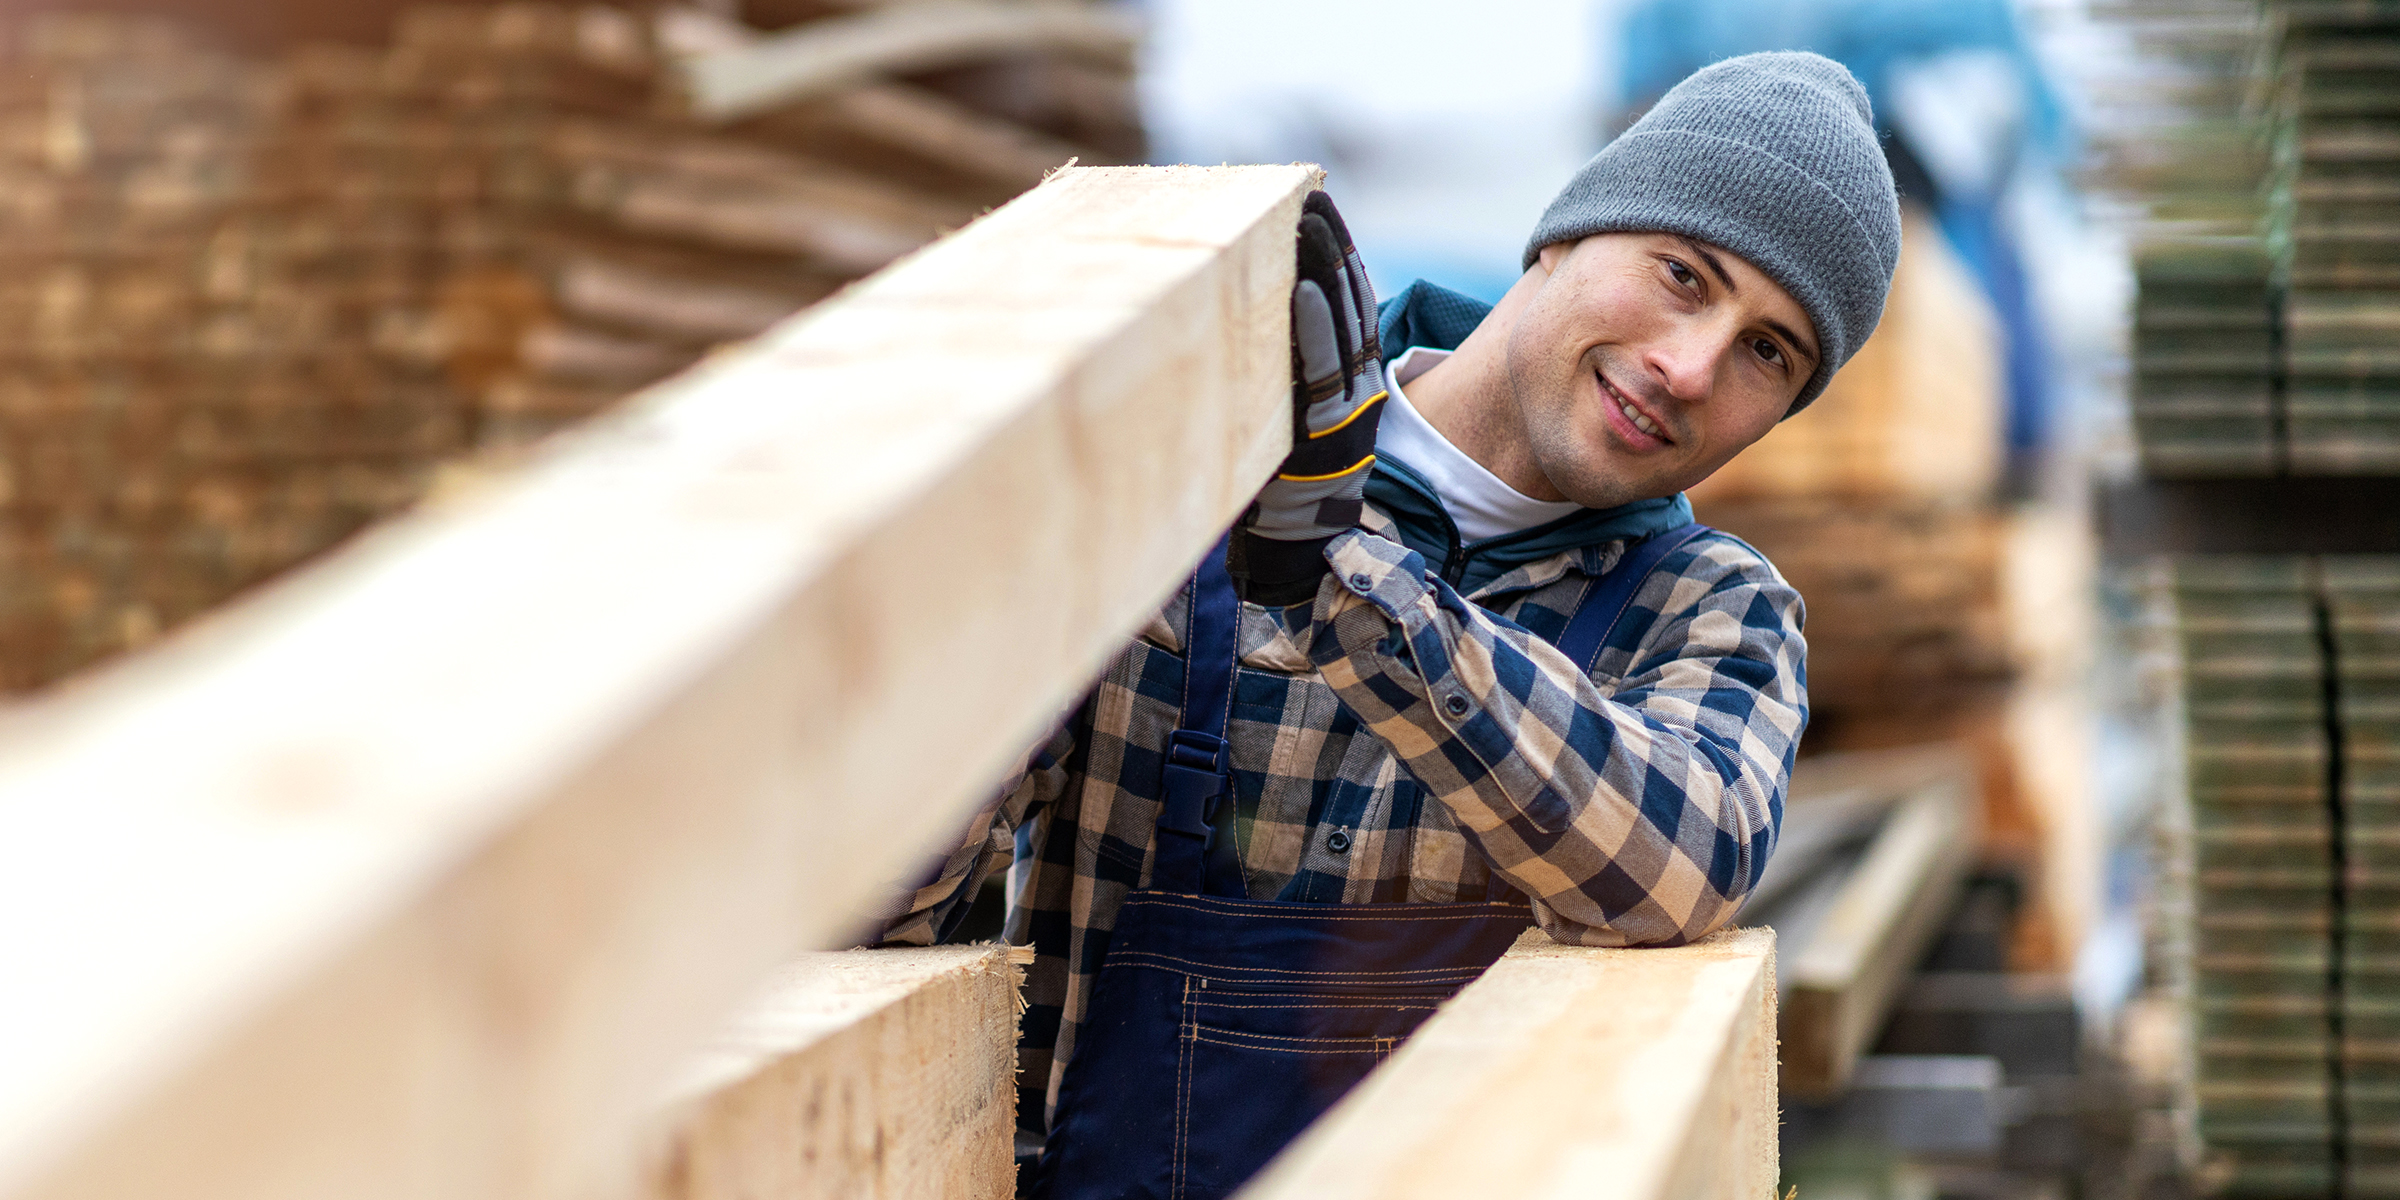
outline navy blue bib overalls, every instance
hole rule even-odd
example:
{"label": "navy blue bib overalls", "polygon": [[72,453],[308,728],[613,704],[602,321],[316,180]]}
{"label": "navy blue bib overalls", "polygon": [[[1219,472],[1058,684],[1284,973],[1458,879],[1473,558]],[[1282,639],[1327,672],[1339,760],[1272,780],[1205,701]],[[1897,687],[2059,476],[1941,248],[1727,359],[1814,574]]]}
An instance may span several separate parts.
{"label": "navy blue bib overalls", "polygon": [[[1032,1192],[1045,1200],[1205,1200],[1230,1194],[1410,1035],[1437,1007],[1488,968],[1530,924],[1531,910],[1522,900],[1443,904],[1333,905],[1247,899],[1236,855],[1225,738],[1235,675],[1240,607],[1219,545],[1193,577],[1184,642],[1186,666],[1181,719],[1167,749],[1151,887],[1124,900],[1061,1093]],[[1672,551],[1706,530],[1688,525],[1646,539],[1589,588],[1556,645],[1588,672],[1647,576]]]}

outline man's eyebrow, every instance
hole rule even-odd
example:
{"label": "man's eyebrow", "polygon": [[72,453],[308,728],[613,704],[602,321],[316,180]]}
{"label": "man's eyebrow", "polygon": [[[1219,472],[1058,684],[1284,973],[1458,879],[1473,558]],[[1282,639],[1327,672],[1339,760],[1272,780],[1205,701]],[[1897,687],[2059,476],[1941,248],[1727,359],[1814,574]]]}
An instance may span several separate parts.
{"label": "man's eyebrow", "polygon": [[1818,352],[1812,343],[1797,336],[1795,332],[1783,323],[1768,317],[1761,322],[1781,337],[1803,356],[1807,358],[1812,366],[1819,361]]}
{"label": "man's eyebrow", "polygon": [[1714,251],[1695,239],[1675,233],[1672,237],[1702,261],[1723,284],[1729,294],[1738,294],[1738,286]]}
{"label": "man's eyebrow", "polygon": [[[1672,238],[1701,260],[1724,285],[1729,295],[1738,294],[1738,287],[1717,255],[1711,248],[1691,237],[1680,234],[1670,234]],[[1819,361],[1819,354],[1812,341],[1799,337],[1790,327],[1779,321],[1769,318],[1761,322],[1809,360],[1812,366]]]}

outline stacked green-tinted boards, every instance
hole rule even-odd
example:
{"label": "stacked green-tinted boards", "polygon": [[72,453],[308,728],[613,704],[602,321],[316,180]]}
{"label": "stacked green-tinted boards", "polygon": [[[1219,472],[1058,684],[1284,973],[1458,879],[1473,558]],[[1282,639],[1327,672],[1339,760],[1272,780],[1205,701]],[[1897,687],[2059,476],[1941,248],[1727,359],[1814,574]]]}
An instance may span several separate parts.
{"label": "stacked green-tinted boards", "polygon": [[2329,766],[2344,836],[2345,884],[2342,894],[2340,1021],[2343,1038],[2343,1104],[2352,1195],[2400,1197],[2400,557],[2324,558],[2321,571],[2329,645],[2336,758]]}
{"label": "stacked green-tinted boards", "polygon": [[2198,1130],[2214,1176],[2234,1195],[2331,1195],[2337,1177],[2333,991],[2337,885],[2333,806],[2329,803],[2322,644],[2307,562],[2288,559],[2186,559],[2173,570],[2174,620],[2182,677],[2181,736],[2189,807],[2182,829],[2189,842],[2175,897],[2189,942],[2188,990],[2194,1036]]}
{"label": "stacked green-tinted boards", "polygon": [[2114,141],[2103,137],[2103,177],[2140,211],[2131,413],[2145,472],[2158,477],[2400,474],[2400,4],[2385,0],[2285,0],[2256,7],[2197,0],[2138,0],[2113,9],[2152,53]]}
{"label": "stacked green-tinted boards", "polygon": [[2169,579],[2180,684],[2178,728],[2187,804],[2167,826],[2174,854],[2168,893],[2194,1035],[2194,1115],[2211,1191],[2242,1196],[2400,1197],[2400,557],[2193,557],[2174,562]]}
{"label": "stacked green-tinted boards", "polygon": [[2275,170],[2271,180],[2269,242],[2283,283],[2283,400],[2289,468],[2299,474],[2400,474],[2400,3],[2293,2],[2283,5],[2273,93]]}

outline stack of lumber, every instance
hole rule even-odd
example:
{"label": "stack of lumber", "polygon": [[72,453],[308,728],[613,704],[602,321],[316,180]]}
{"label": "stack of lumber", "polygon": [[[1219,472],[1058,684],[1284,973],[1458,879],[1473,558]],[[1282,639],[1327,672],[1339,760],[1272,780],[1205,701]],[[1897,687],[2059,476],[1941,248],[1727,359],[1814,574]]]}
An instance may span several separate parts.
{"label": "stack of lumber", "polygon": [[2212,0],[2139,0],[2109,9],[2146,52],[2127,77],[2104,84],[2098,176],[2133,205],[2139,282],[2132,366],[2134,424],[2145,471],[2154,476],[2393,474],[2400,464],[2400,236],[2393,232],[2400,187],[2400,11],[2341,0],[2276,0],[2259,6]]}
{"label": "stack of lumber", "polygon": [[2275,132],[2270,238],[2285,278],[2283,350],[2291,469],[2300,473],[2400,474],[2400,9],[2316,0],[2286,0],[2275,6],[2283,23],[2273,76]]}
{"label": "stack of lumber", "polygon": [[192,47],[158,24],[57,19],[29,24],[10,43],[0,103],[0,363],[0,687],[25,687],[121,645],[140,643],[274,565],[327,543],[359,509],[387,501],[353,454],[292,444],[304,434],[292,410],[313,401],[313,377],[343,365],[304,343],[305,316],[279,296],[246,302],[212,266],[225,244],[220,235],[246,194],[242,166],[271,116],[272,98],[255,71]]}
{"label": "stack of lumber", "polygon": [[2089,80],[2098,115],[2095,140],[2095,180],[2127,201],[2134,217],[2134,257],[2138,283],[2130,363],[2131,416],[2143,468],[2154,476],[2262,474],[2273,468],[2277,317],[2269,281],[2270,265],[2261,230],[2264,208],[2258,184],[2269,168],[2266,144],[2250,95],[2249,68],[2263,33],[2257,6],[2247,0],[2126,0],[2107,9],[2137,53],[2116,75]]}
{"label": "stack of lumber", "polygon": [[2400,769],[2400,559],[2355,556],[2183,559],[2160,569],[2159,587],[2179,669],[2174,737],[2181,748],[2181,799],[2165,824],[2169,964],[2188,1013],[2195,1055],[2188,1097],[2208,1171],[2236,1189],[2369,1196],[2400,1194]]}
{"label": "stack of lumber", "polygon": [[2187,1001],[2194,1049],[2191,1084],[2198,1134],[2215,1172],[2237,1191],[2330,1194],[2336,1183],[2334,948],[2338,915],[2334,808],[2328,790],[2323,656],[2310,573],[2305,559],[2181,560],[2166,572],[2181,696],[2174,744],[2180,745],[2184,804],[2166,823],[2170,966]]}
{"label": "stack of lumber", "polygon": [[16,32],[11,86],[0,96],[12,172],[25,178],[2,213],[14,259],[0,413],[11,426],[0,490],[11,572],[0,606],[0,690],[27,689],[144,640],[420,498],[444,462],[523,447],[893,261],[1078,157],[1088,164],[1139,155],[1127,25],[1109,12],[1077,4],[945,2],[840,12],[769,34],[700,12],[516,3],[404,11],[388,47],[302,46],[274,64],[216,56],[168,25],[120,18],[31,18]]}
{"label": "stack of lumber", "polygon": [[2339,759],[2330,763],[2332,785],[2338,795],[2343,859],[2340,1004],[2344,1110],[2350,1190],[2358,1196],[2400,1196],[2400,558],[2356,556],[2321,560],[2326,642],[2331,651],[2330,684],[2333,746]]}

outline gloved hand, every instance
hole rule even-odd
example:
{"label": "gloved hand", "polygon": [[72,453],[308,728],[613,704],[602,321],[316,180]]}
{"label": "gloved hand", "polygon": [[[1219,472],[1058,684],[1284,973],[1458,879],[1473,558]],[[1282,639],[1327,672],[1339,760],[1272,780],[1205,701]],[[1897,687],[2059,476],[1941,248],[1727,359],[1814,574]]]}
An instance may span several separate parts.
{"label": "gloved hand", "polygon": [[1328,567],[1322,554],[1327,541],[1358,522],[1387,390],[1379,345],[1377,306],[1364,266],[1332,201],[1319,190],[1306,196],[1299,228],[1297,279],[1292,297],[1294,448],[1237,526],[1229,551],[1229,571],[1245,600],[1282,606],[1311,599]]}

